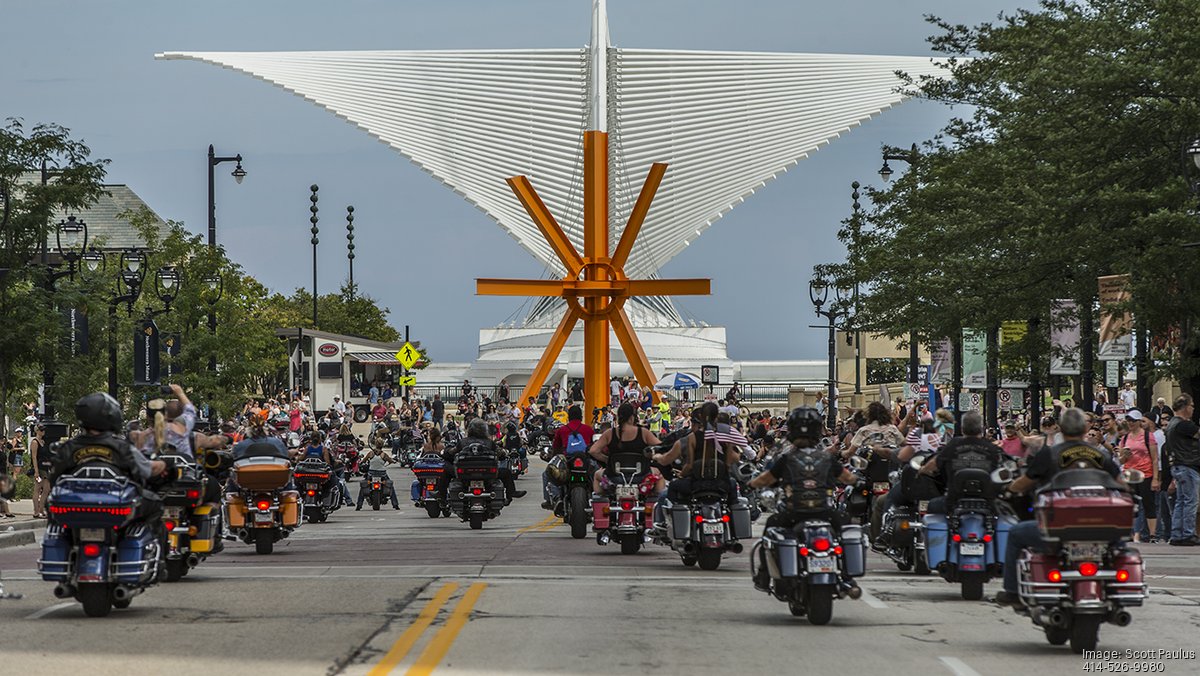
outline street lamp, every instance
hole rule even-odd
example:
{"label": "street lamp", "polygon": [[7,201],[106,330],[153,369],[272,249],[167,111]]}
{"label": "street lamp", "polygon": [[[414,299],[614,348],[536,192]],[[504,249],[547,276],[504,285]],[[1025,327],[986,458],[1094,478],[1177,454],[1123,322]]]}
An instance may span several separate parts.
{"label": "street lamp", "polygon": [[916,162],[918,151],[915,142],[911,147],[910,151],[906,153],[883,153],[883,164],[878,173],[885,183],[889,182],[894,172],[890,166],[888,161],[902,161],[911,164]]}
{"label": "street lamp", "polygon": [[311,243],[313,247],[313,282],[312,305],[312,317],[313,329],[317,328],[318,311],[317,288],[317,247],[319,242],[318,213],[318,194],[319,186],[315,184],[310,186],[310,200],[311,204],[310,209],[311,215],[310,219],[311,227]]}
{"label": "street lamp", "polygon": [[60,256],[69,263],[69,275],[73,277],[76,262],[80,260],[84,253],[87,246],[88,232],[86,223],[81,220],[77,220],[75,216],[70,216],[64,221],[60,221],[56,230],[56,247]]}
{"label": "street lamp", "polygon": [[[888,164],[889,160],[902,161],[911,165],[916,163],[919,156],[917,145],[913,143],[909,151],[900,153],[889,153],[884,150],[883,157],[884,164],[878,174],[885,183],[889,182],[893,172]],[[919,349],[917,335],[914,330],[910,335],[909,346],[910,350],[909,363],[909,383],[917,383],[919,379]]]}
{"label": "street lamp", "polygon": [[[835,395],[837,378],[836,371],[836,322],[839,315],[838,303],[834,303],[828,311],[822,309],[828,300],[829,294],[829,282],[816,275],[809,283],[809,292],[816,314],[828,318],[828,400],[826,405],[827,425],[831,431],[836,425]],[[835,291],[840,301],[841,287]]]}
{"label": "street lamp", "polygon": [[354,242],[354,227],[353,223],[354,219],[354,206],[347,206],[347,231],[349,271],[349,286],[351,300],[354,296],[353,263],[355,256],[354,251],[355,247]]}
{"label": "street lamp", "polygon": [[[237,162],[231,174],[237,184],[241,185],[247,173],[242,166],[242,156],[238,154],[233,156],[215,156],[213,144],[208,147],[207,165],[208,173],[208,243],[210,250],[216,250],[215,184],[214,171],[215,167],[224,162]],[[217,325],[217,319],[214,311],[210,308],[207,319],[209,331],[215,335]],[[209,371],[216,371],[216,359],[213,355],[209,362]]]}
{"label": "street lamp", "polygon": [[115,398],[118,396],[116,332],[116,309],[122,303],[126,304],[128,313],[132,314],[133,306],[140,294],[145,275],[147,257],[144,252],[134,249],[122,251],[120,258],[120,273],[118,278],[116,295],[110,299],[108,308],[109,324],[109,340],[108,393]]}
{"label": "street lamp", "polygon": [[103,272],[106,267],[106,260],[103,252],[93,247],[89,247],[82,255],[82,260],[83,268],[92,273],[99,271]]}
{"label": "street lamp", "polygon": [[177,296],[182,281],[180,273],[172,266],[165,266],[156,271],[155,277],[155,289],[157,297],[164,303],[164,313],[170,311],[170,305]]}
{"label": "street lamp", "polygon": [[1185,151],[1187,155],[1191,158],[1196,167],[1200,169],[1200,138],[1199,138],[1192,141]]}

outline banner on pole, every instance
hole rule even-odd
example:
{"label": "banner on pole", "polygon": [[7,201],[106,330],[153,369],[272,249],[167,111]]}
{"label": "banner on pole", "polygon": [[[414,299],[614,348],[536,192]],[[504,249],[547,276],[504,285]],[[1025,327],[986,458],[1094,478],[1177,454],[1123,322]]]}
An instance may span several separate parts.
{"label": "banner on pole", "polygon": [[88,320],[86,306],[74,308],[68,308],[63,310],[64,319],[66,324],[69,353],[72,358],[78,355],[85,355],[89,354],[88,331]]}
{"label": "banner on pole", "polygon": [[181,368],[178,362],[178,358],[181,351],[181,333],[168,333],[162,334],[161,345],[162,351],[171,358],[168,363],[167,372],[169,378],[173,378],[181,373]]}
{"label": "banner on pole", "polygon": [[[1001,324],[1001,350],[1002,354],[1009,346],[1023,342],[1028,334],[1028,322],[1022,321],[1006,321]],[[1028,364],[1023,364],[1010,359],[1002,362],[1002,372],[1015,372],[1028,373]],[[1011,389],[1026,389],[1029,385],[1028,380],[1001,378],[1000,387]]]}
{"label": "banner on pole", "polygon": [[951,361],[952,341],[947,339],[933,342],[930,346],[931,354],[931,363],[929,369],[928,383],[939,384],[951,380]]}
{"label": "banner on pole", "polygon": [[963,387],[969,389],[984,389],[987,385],[987,331],[972,329],[963,329],[963,348],[962,362],[963,366]]}
{"label": "banner on pole", "polygon": [[1099,342],[1098,357],[1102,361],[1132,359],[1132,319],[1129,312],[1112,310],[1112,306],[1126,302],[1130,299],[1129,287],[1131,277],[1127,274],[1098,277],[1100,308]]}
{"label": "banner on pole", "polygon": [[1080,341],[1081,337],[1077,302],[1069,299],[1052,300],[1051,309],[1051,344],[1050,375],[1080,375]]}
{"label": "banner on pole", "polygon": [[134,371],[133,385],[139,386],[160,384],[160,348],[159,344],[160,336],[158,328],[152,319],[144,319],[137,322],[134,328],[134,357],[133,361]]}

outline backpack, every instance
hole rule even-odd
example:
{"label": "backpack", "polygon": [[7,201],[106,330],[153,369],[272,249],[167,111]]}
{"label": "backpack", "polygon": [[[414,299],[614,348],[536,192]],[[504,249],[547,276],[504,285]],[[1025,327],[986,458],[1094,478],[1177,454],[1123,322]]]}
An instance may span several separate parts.
{"label": "backpack", "polygon": [[588,445],[578,427],[570,432],[567,439],[566,450],[566,454],[570,455],[587,453]]}

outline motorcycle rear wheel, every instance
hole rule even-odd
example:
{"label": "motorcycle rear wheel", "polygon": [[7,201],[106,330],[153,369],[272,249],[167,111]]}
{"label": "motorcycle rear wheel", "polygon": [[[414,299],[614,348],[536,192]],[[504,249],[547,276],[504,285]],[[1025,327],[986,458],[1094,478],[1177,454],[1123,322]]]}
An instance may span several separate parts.
{"label": "motorcycle rear wheel", "polygon": [[697,565],[698,559],[694,556],[682,556],[681,558],[683,565],[690,567]]}
{"label": "motorcycle rear wheel", "polygon": [[85,614],[89,617],[105,617],[112,611],[112,601],[108,585],[99,583],[91,583],[78,586],[77,597],[83,607]]}
{"label": "motorcycle rear wheel", "polygon": [[830,622],[832,617],[833,601],[833,589],[828,586],[815,586],[809,588],[807,592],[807,603],[808,619],[812,625],[824,625]]}
{"label": "motorcycle rear wheel", "polygon": [[1094,615],[1076,615],[1073,620],[1070,630],[1070,646],[1072,651],[1078,655],[1086,651],[1094,651],[1098,643],[1098,636],[1101,617]]}
{"label": "motorcycle rear wheel", "polygon": [[472,513],[469,517],[469,523],[471,529],[476,530],[482,529],[483,523],[483,515],[480,513]]}
{"label": "motorcycle rear wheel", "polygon": [[185,560],[181,558],[179,559],[166,559],[166,573],[165,582],[175,582],[180,580],[187,572],[187,564]]}
{"label": "motorcycle rear wheel", "polygon": [[271,529],[263,528],[254,530],[254,536],[256,553],[262,555],[267,555],[273,553],[274,535]]}
{"label": "motorcycle rear wheel", "polygon": [[438,518],[441,514],[442,510],[441,510],[440,506],[435,503],[426,503],[425,508],[430,519],[431,518]]}
{"label": "motorcycle rear wheel", "polygon": [[633,535],[627,535],[621,539],[621,550],[622,554],[629,555],[636,554],[639,550],[641,546],[641,539]]}
{"label": "motorcycle rear wheel", "polygon": [[698,564],[701,569],[709,571],[718,569],[720,565],[722,557],[722,552],[718,549],[702,549],[698,554]]}
{"label": "motorcycle rear wheel", "polygon": [[964,600],[977,601],[983,599],[983,593],[985,578],[984,574],[980,573],[963,573],[961,576],[961,595]]}
{"label": "motorcycle rear wheel", "polygon": [[571,536],[575,539],[583,539],[587,534],[587,525],[586,512],[588,508],[588,497],[584,489],[580,486],[576,486],[571,489],[569,499],[569,521],[571,528]]}
{"label": "motorcycle rear wheel", "polygon": [[380,510],[382,502],[382,495],[377,492],[373,492],[370,497],[370,503],[373,510],[376,511]]}
{"label": "motorcycle rear wheel", "polygon": [[1069,629],[1053,626],[1049,626],[1044,628],[1045,635],[1048,642],[1052,645],[1064,645],[1070,639],[1071,633]]}

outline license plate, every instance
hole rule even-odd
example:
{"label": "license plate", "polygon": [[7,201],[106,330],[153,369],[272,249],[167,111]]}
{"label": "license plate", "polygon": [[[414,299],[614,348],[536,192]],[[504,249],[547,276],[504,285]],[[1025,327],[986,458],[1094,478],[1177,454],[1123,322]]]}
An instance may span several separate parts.
{"label": "license plate", "polygon": [[256,512],[253,520],[257,523],[271,523],[273,520],[273,515],[269,512]]}
{"label": "license plate", "polygon": [[702,534],[724,534],[724,523],[702,523]]}
{"label": "license plate", "polygon": [[86,542],[103,542],[105,539],[105,530],[100,528],[82,528],[80,531],[80,540]]}
{"label": "license plate", "polygon": [[1097,561],[1102,560],[1105,553],[1106,546],[1098,543],[1067,543],[1067,552],[1069,559],[1073,561],[1082,560],[1088,560]]}
{"label": "license plate", "polygon": [[919,501],[918,508],[920,513],[926,513],[928,510],[929,500],[923,500]]}
{"label": "license plate", "polygon": [[983,556],[985,553],[985,543],[960,543],[960,555],[965,556]]}
{"label": "license plate", "polygon": [[469,483],[471,489],[480,488],[480,489],[484,488],[484,482],[480,481],[473,481]]}
{"label": "license plate", "polygon": [[889,492],[891,487],[889,482],[874,482],[873,487],[873,492],[877,494]]}
{"label": "license plate", "polygon": [[182,511],[180,507],[168,507],[164,509],[164,516],[168,518],[173,518],[177,519],[180,515]]}
{"label": "license plate", "polygon": [[813,557],[808,559],[808,569],[810,573],[836,573],[838,569],[836,559],[832,557]]}
{"label": "license plate", "polygon": [[618,486],[616,490],[616,496],[618,499],[625,498],[632,498],[636,497],[636,487],[632,486]]}

